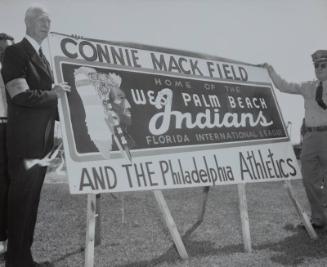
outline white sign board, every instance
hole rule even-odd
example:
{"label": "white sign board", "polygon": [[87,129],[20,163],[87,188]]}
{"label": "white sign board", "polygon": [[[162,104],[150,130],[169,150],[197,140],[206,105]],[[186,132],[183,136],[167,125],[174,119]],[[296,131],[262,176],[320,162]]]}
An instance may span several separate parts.
{"label": "white sign board", "polygon": [[119,43],[90,39],[78,39],[53,32],[50,36],[50,50],[54,68],[54,75],[57,82],[67,82],[73,90],[60,98],[59,108],[60,118],[63,128],[63,140],[71,193],[76,194],[164,189],[284,180],[301,178],[296,159],[275,97],[270,79],[265,69],[246,64],[220,58],[184,51],[126,43]]}

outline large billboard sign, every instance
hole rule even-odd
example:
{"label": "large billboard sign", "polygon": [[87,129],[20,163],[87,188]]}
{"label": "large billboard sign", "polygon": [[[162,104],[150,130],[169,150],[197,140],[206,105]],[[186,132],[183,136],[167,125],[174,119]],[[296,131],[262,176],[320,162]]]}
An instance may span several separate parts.
{"label": "large billboard sign", "polygon": [[247,64],[225,59],[191,52],[127,43],[119,43],[90,39],[77,39],[66,35],[51,33],[49,41],[56,82],[67,82],[71,87],[71,92],[61,97],[59,105],[60,118],[63,128],[63,139],[71,193],[86,193],[115,192],[219,185],[301,178],[299,170],[273,90],[270,78],[264,69]]}

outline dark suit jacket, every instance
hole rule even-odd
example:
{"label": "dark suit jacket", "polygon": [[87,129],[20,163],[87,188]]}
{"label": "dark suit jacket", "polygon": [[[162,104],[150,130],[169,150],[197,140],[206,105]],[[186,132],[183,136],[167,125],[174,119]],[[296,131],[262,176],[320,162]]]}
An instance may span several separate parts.
{"label": "dark suit jacket", "polygon": [[22,41],[7,48],[4,55],[4,59],[2,69],[2,73],[5,84],[14,79],[19,78],[25,78],[30,89],[20,93],[11,98],[8,93],[7,87],[8,109],[8,119],[7,130],[8,152],[9,156],[16,156],[26,158],[40,158],[50,151],[53,143],[54,122],[57,116],[57,97],[55,92],[51,91],[53,80],[51,72],[41,60],[38,54],[28,40],[24,38]]}

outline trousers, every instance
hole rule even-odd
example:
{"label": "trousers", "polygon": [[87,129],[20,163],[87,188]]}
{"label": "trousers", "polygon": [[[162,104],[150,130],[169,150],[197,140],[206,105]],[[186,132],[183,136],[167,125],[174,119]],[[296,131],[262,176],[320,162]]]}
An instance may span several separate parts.
{"label": "trousers", "polygon": [[0,241],[5,241],[7,238],[7,225],[8,215],[7,217],[8,211],[8,193],[9,183],[8,164],[8,160],[6,142],[6,128],[7,124],[5,123],[0,123]]}
{"label": "trousers", "polygon": [[6,260],[6,267],[33,267],[33,259],[31,249],[33,242],[34,230],[36,224],[40,195],[46,172],[46,167],[35,166],[28,170],[27,171],[24,165],[24,159],[17,157],[9,157],[8,161],[10,182],[8,196],[8,240]]}
{"label": "trousers", "polygon": [[314,131],[312,132],[306,132],[303,138],[302,150],[301,155],[301,169],[303,178],[303,182],[311,210],[311,218],[312,222],[319,224],[327,224],[327,154],[327,131]]}

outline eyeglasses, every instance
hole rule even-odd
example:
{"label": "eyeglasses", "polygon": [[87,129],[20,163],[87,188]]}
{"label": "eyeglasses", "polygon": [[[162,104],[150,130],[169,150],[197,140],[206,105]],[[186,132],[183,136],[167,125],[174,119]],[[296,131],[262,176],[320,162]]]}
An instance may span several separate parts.
{"label": "eyeglasses", "polygon": [[315,70],[316,68],[317,70],[320,66],[321,69],[325,69],[327,65],[327,63],[325,62],[321,63],[317,62],[318,63],[314,63]]}

